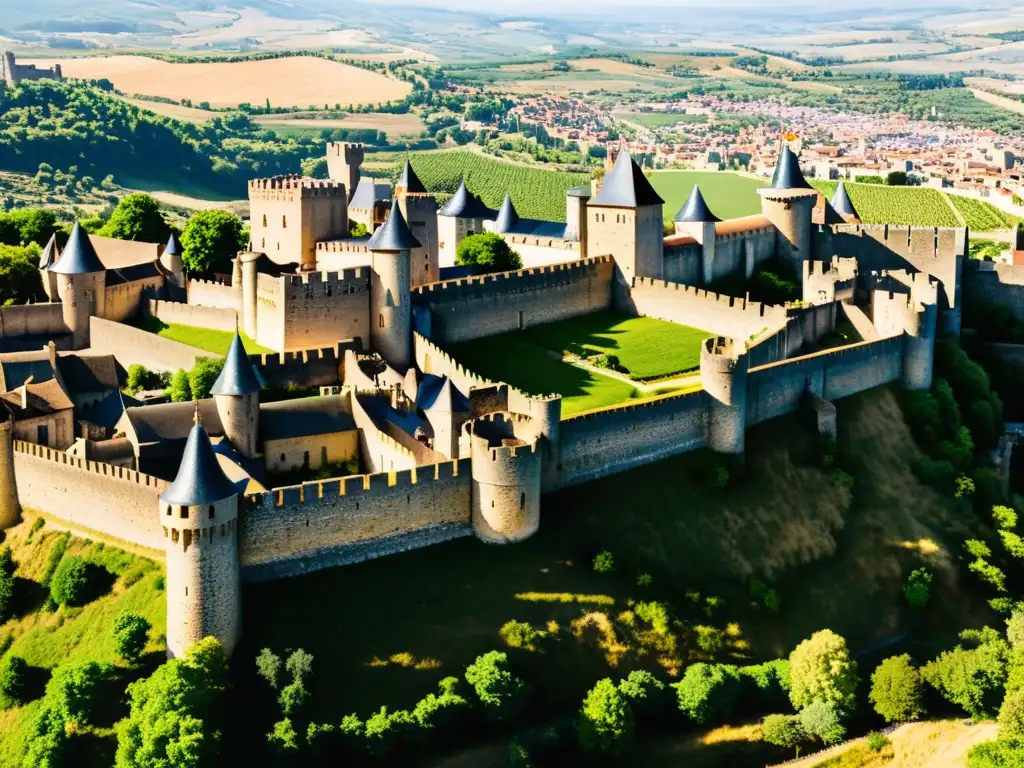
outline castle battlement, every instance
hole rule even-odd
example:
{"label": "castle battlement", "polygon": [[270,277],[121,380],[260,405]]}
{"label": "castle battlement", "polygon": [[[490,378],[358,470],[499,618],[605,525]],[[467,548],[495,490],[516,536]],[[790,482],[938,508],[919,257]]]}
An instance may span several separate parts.
{"label": "castle battlement", "polygon": [[364,144],[360,143],[340,142],[328,142],[326,146],[326,151],[328,156],[333,155],[339,157],[344,157],[346,150],[353,151],[351,150],[365,151]]}
{"label": "castle battlement", "polygon": [[305,272],[295,275],[283,275],[279,278],[282,285],[292,288],[301,286],[313,288],[320,287],[359,289],[367,289],[370,276],[370,269],[363,266],[336,271],[317,271]]}
{"label": "castle battlement", "polygon": [[14,451],[58,464],[72,466],[80,470],[113,480],[131,483],[154,489],[162,490],[168,486],[167,482],[156,477],[127,468],[112,465],[101,462],[79,458],[58,450],[25,441],[15,440],[13,443]]}
{"label": "castle battlement", "polygon": [[266,200],[289,201],[314,198],[342,198],[347,197],[346,184],[333,180],[313,179],[295,174],[291,174],[248,181],[249,200]]}
{"label": "castle battlement", "polygon": [[250,355],[250,359],[258,362],[259,366],[266,371],[290,366],[296,363],[307,363],[318,360],[325,361],[340,361],[342,357],[339,343],[332,347],[325,347],[277,353],[266,353],[258,355]]}
{"label": "castle battlement", "polygon": [[902,345],[902,337],[898,335],[876,340],[864,341],[819,351],[804,355],[774,362],[750,368],[749,373],[754,373],[796,364],[815,359],[841,356],[849,354],[851,350],[866,348],[873,345],[877,346],[895,344]]}
{"label": "castle battlement", "polygon": [[703,389],[689,391],[668,393],[647,398],[639,402],[629,402],[586,410],[562,417],[562,423],[583,421],[602,418],[612,413],[623,414],[635,412],[641,414],[646,410],[660,407],[669,401],[677,401],[687,398],[700,398],[705,396]]}
{"label": "castle battlement", "polygon": [[451,301],[493,291],[514,291],[518,289],[530,290],[531,284],[548,287],[554,282],[571,282],[578,279],[595,276],[599,265],[613,263],[612,256],[598,256],[575,261],[479,276],[452,279],[418,286],[412,289],[412,294],[431,301]]}
{"label": "castle battlement", "polygon": [[360,240],[341,240],[321,241],[316,243],[316,251],[324,253],[369,253],[368,243],[368,239]]}
{"label": "castle battlement", "polygon": [[859,223],[830,225],[833,234],[870,238],[898,254],[905,255],[912,255],[917,258],[926,257],[937,259],[947,257],[950,251],[962,252],[964,247],[966,228],[960,227],[928,227],[904,225],[871,225]]}
{"label": "castle battlement", "polygon": [[721,294],[691,285],[646,277],[633,277],[632,288],[642,288],[655,289],[716,303],[728,308],[757,314],[762,317],[777,316],[784,315],[785,310],[784,306],[766,304],[759,302],[750,301],[746,298],[737,297]]}
{"label": "castle battlement", "polygon": [[510,245],[519,245],[532,246],[564,250],[568,251],[579,250],[579,242],[576,240],[571,240],[563,238],[547,237],[543,237],[528,235],[505,234],[503,237]]}

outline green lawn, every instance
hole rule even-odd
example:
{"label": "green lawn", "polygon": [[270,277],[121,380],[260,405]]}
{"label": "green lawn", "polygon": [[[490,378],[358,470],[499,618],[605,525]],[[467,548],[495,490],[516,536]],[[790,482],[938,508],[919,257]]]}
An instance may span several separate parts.
{"label": "green lawn", "polygon": [[650,174],[650,180],[655,189],[665,201],[664,210],[665,221],[670,221],[686,201],[694,185],[698,185],[710,209],[721,219],[737,218],[761,213],[761,201],[756,189],[767,186],[767,182],[730,172],[700,171],[660,171]]}
{"label": "green lawn", "polygon": [[[232,332],[216,330],[181,324],[167,324],[156,318],[146,318],[139,326],[143,329],[163,337],[214,353],[226,355],[234,335]],[[274,353],[274,350],[260,345],[245,334],[240,332],[247,354]]]}
{"label": "green lawn", "polygon": [[522,334],[529,342],[556,352],[567,351],[580,357],[594,352],[616,355],[631,377],[638,380],[649,380],[699,368],[700,342],[714,334],[698,329],[647,317],[632,317],[610,312],[600,312],[528,329]]}

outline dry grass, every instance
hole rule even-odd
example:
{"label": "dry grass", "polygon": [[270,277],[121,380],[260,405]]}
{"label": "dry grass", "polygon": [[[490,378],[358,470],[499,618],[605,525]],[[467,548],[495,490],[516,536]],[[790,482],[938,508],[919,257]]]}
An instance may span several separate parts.
{"label": "dry grass", "polygon": [[992,105],[1012,111],[1020,114],[1024,114],[1024,102],[1018,101],[1014,99],[987,92],[976,88],[971,88],[970,91],[975,97]]}
{"label": "dry grass", "polygon": [[385,132],[390,139],[402,137],[418,137],[424,127],[418,115],[412,113],[402,114],[372,113],[354,114],[339,118],[302,117],[303,113],[297,113],[293,115],[273,115],[256,117],[254,121],[269,127],[281,127],[323,129],[345,128],[350,129],[374,129]]}
{"label": "dry grass", "polygon": [[122,92],[157,96],[179,100],[187,97],[195,103],[207,102],[213,106],[233,106],[241,103],[262,104],[267,100],[275,106],[344,105],[374,103],[400,99],[410,92],[411,85],[367,70],[315,57],[294,57],[255,61],[202,63],[169,63],[141,56],[109,56],[35,61],[44,67],[60,62],[66,77],[90,79],[107,78]]}
{"label": "dry grass", "polygon": [[121,97],[124,101],[145,110],[151,111],[156,114],[187,122],[201,124],[216,116],[217,112],[157,101],[153,101],[126,97]]}

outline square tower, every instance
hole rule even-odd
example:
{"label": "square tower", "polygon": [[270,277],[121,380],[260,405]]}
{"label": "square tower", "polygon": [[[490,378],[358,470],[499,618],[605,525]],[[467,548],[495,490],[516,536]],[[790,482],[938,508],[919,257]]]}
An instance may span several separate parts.
{"label": "square tower", "polygon": [[360,168],[364,160],[364,144],[337,142],[328,142],[327,147],[327,155],[328,177],[333,181],[339,182],[345,185],[349,199],[354,195],[360,176]]}
{"label": "square tower", "polygon": [[250,206],[250,250],[263,253],[277,264],[299,263],[304,271],[314,269],[316,265],[316,242],[348,237],[347,193],[345,185],[334,181],[312,179],[291,175],[250,181],[248,186]]}

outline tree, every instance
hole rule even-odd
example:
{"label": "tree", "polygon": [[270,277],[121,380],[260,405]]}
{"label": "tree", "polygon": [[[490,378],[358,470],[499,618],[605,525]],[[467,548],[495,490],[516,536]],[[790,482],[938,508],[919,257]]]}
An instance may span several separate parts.
{"label": "tree", "polygon": [[312,669],[313,656],[300,648],[292,652],[287,660],[285,665],[286,669],[292,676],[294,680],[303,680],[311,675]]}
{"label": "tree", "polygon": [[407,735],[411,733],[416,726],[414,718],[408,711],[400,710],[389,713],[385,705],[378,712],[372,715],[366,720],[364,734],[371,754],[377,757],[384,757],[393,752]]}
{"label": "tree", "polygon": [[766,704],[771,706],[782,705],[788,701],[788,692],[790,688],[790,668],[789,661],[785,659],[776,659],[760,664],[741,667],[737,670],[742,680],[749,680],[753,685]]}
{"label": "tree", "polygon": [[1024,690],[1018,690],[1006,695],[999,711],[998,720],[1000,728],[999,733],[999,739],[1024,739]]}
{"label": "tree", "polygon": [[121,612],[114,621],[114,633],[115,649],[119,656],[126,661],[133,663],[138,661],[146,645],[151,624],[145,617],[133,612]]}
{"label": "tree", "polygon": [[1019,604],[1013,610],[1009,619],[1006,620],[1007,628],[1006,633],[1007,639],[1013,649],[1024,649],[1024,606]]}
{"label": "tree", "polygon": [[152,371],[140,364],[133,364],[129,366],[125,389],[128,393],[133,394],[143,390],[157,389],[161,386],[162,378],[160,374]]}
{"label": "tree", "polygon": [[231,272],[231,260],[239,250],[247,249],[248,243],[242,243],[242,221],[237,216],[222,210],[208,210],[196,212],[190,217],[181,237],[181,242],[183,249],[182,259],[185,270],[192,275],[219,273]]}
{"label": "tree", "polygon": [[[205,358],[199,358],[188,375],[189,388],[191,399],[196,400],[204,399],[210,397],[210,391],[223,369],[225,359]],[[175,385],[172,380],[172,391]]]}
{"label": "tree", "polygon": [[118,203],[106,225],[101,229],[99,234],[108,237],[120,239],[162,244],[168,240],[171,230],[160,211],[159,205],[156,200],[144,193],[134,193],[126,196]]}
{"label": "tree", "polygon": [[973,747],[969,751],[967,764],[968,768],[1018,768],[1024,764],[1024,739],[1016,739],[1006,740],[1000,739],[996,741],[984,742]]}
{"label": "tree", "polygon": [[807,736],[803,728],[799,715],[772,714],[765,717],[762,723],[762,734],[764,741],[777,746],[795,749],[798,757],[800,744],[806,740]]}
{"label": "tree", "polygon": [[189,381],[188,373],[181,368],[172,375],[170,385],[169,392],[172,402],[185,402],[193,400]]}
{"label": "tree", "polygon": [[283,760],[290,761],[298,753],[299,747],[297,734],[290,719],[286,718],[274,724],[273,730],[267,734],[267,742],[276,749]]}
{"label": "tree", "polygon": [[280,684],[279,679],[282,663],[281,658],[268,648],[263,648],[256,659],[257,673],[269,684],[272,689],[277,690]]}
{"label": "tree", "polygon": [[950,651],[946,651],[921,669],[924,680],[937,690],[946,700],[963,708],[968,715],[977,719],[993,715],[998,708],[1007,676],[1008,644],[993,632],[994,638],[988,637],[977,647],[968,649],[960,645]]}
{"label": "tree", "polygon": [[83,604],[86,598],[90,581],[88,566],[82,558],[69,555],[62,559],[56,569],[50,583],[50,592],[52,600],[59,605],[77,606]]}
{"label": "tree", "polygon": [[800,721],[804,731],[810,736],[820,739],[824,745],[831,745],[842,741],[846,732],[846,727],[841,723],[840,711],[834,702],[816,699],[803,708],[799,715]]}
{"label": "tree", "polygon": [[22,703],[28,666],[25,660],[19,656],[8,654],[0,664],[0,708],[6,708]]}
{"label": "tree", "polygon": [[40,247],[44,246],[57,229],[55,211],[43,208],[23,208],[0,215],[0,243],[16,246],[34,243]]}
{"label": "tree", "polygon": [[473,267],[477,274],[515,270],[522,268],[522,260],[518,253],[512,249],[504,239],[498,233],[479,233],[466,236],[459,244],[456,253],[456,264]]}
{"label": "tree", "polygon": [[915,609],[920,609],[925,608],[929,600],[929,587],[932,580],[932,574],[925,568],[918,568],[911,572],[908,577],[904,588],[904,592],[907,600],[911,607]]}
{"label": "tree", "polygon": [[130,684],[127,691],[130,702],[130,714],[118,724],[117,768],[197,768],[217,765],[216,749],[220,734],[223,695],[226,689],[227,659],[221,646],[214,638],[208,637],[189,648],[182,659],[173,659],[160,666],[151,676]]}
{"label": "tree", "polygon": [[676,691],[679,708],[695,722],[701,724],[724,721],[731,715],[741,690],[740,678],[734,666],[699,662],[689,665],[682,680],[672,686]]}
{"label": "tree", "polygon": [[584,700],[580,716],[579,729],[580,744],[584,751],[591,754],[621,752],[632,738],[634,730],[634,720],[627,696],[608,678],[603,678],[588,693]]}
{"label": "tree", "polygon": [[919,671],[914,667],[908,654],[887,658],[875,670],[871,678],[871,689],[869,697],[877,713],[890,723],[916,720],[924,714],[924,708],[922,703],[923,689],[922,679]]}
{"label": "tree", "polygon": [[0,305],[6,306],[40,300],[45,297],[39,270],[40,251],[39,246],[33,243],[28,246],[22,247],[4,245],[0,244]]}
{"label": "tree", "polygon": [[100,684],[111,677],[113,670],[111,665],[91,661],[65,665],[57,667],[47,684],[44,699],[45,706],[51,708],[63,722],[79,726],[88,725],[91,721],[91,716],[97,703]]}
{"label": "tree", "polygon": [[997,505],[992,508],[993,521],[998,529],[1005,530],[1010,530],[1016,527],[1017,519],[1017,515],[1014,509],[1006,506]]}
{"label": "tree", "polygon": [[309,698],[309,693],[304,684],[303,678],[296,678],[289,684],[282,689],[279,698],[279,702],[285,715],[288,717],[295,715],[305,705]]}
{"label": "tree", "polygon": [[812,702],[818,700],[836,704],[843,712],[852,712],[855,706],[855,694],[859,679],[856,662],[851,658],[844,638],[827,629],[815,633],[808,639],[800,643],[790,655],[790,699],[795,709],[802,709]]}
{"label": "tree", "polygon": [[499,719],[509,719],[515,717],[525,703],[527,692],[525,683],[508,669],[507,653],[492,651],[478,657],[465,671],[465,679],[474,689],[479,699],[490,716]]}
{"label": "tree", "polygon": [[638,720],[642,722],[646,719],[654,719],[663,713],[666,707],[666,687],[664,683],[649,672],[642,670],[635,670],[619,683],[619,691],[626,696]]}
{"label": "tree", "polygon": [[[13,561],[9,560],[0,568],[0,622],[6,621],[12,614],[14,606],[15,584]],[[9,557],[10,555],[10,548],[5,546],[2,551]]]}
{"label": "tree", "polygon": [[886,178],[886,184],[890,186],[907,186],[908,182],[908,176],[906,172],[902,171],[891,171]]}

